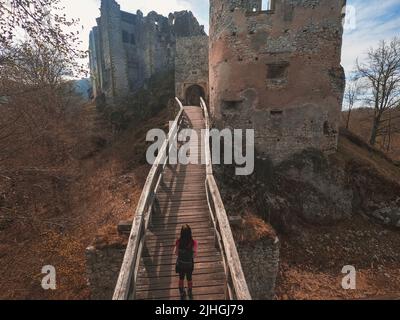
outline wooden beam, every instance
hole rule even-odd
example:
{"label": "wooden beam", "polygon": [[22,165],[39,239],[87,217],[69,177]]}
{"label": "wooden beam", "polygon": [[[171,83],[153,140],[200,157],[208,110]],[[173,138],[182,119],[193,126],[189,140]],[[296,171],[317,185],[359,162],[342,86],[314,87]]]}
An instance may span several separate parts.
{"label": "wooden beam", "polygon": [[127,221],[119,221],[117,229],[118,229],[118,233],[123,234],[130,234],[132,228],[133,222],[134,221],[131,220]]}
{"label": "wooden beam", "polygon": [[230,226],[230,220],[229,220],[213,174],[211,154],[209,144],[209,116],[207,107],[205,101],[201,97],[201,106],[203,111],[206,124],[206,133],[204,141],[204,145],[206,157],[206,171],[207,175],[206,180],[207,187],[212,199],[211,199],[215,209],[215,217],[214,222],[219,230],[223,248],[220,248],[223,250],[224,260],[227,265],[233,284],[236,299],[241,300],[251,300],[251,296],[245,279],[240,260]]}
{"label": "wooden beam", "polygon": [[230,225],[237,226],[241,226],[243,222],[243,220],[241,216],[230,216],[228,217],[230,224]]}
{"label": "wooden beam", "polygon": [[182,104],[180,104],[181,108],[171,128],[167,138],[162,147],[149,173],[139,201],[136,210],[126,251],[117,282],[113,297],[113,300],[127,300],[131,293],[132,283],[133,281],[133,292],[137,275],[137,271],[143,246],[144,237],[149,222],[152,209],[152,204],[154,200],[155,193],[155,189],[160,180],[161,174],[166,164],[167,156],[167,150],[169,143],[175,136],[174,132],[177,131],[183,112]]}
{"label": "wooden beam", "polygon": [[207,179],[208,187],[214,203],[216,219],[219,227],[222,239],[224,252],[227,264],[228,265],[232,280],[235,291],[236,298],[239,300],[251,300],[251,296],[245,279],[240,260],[230,226],[229,222],[217,185],[213,176],[208,174]]}
{"label": "wooden beam", "polygon": [[213,173],[212,165],[212,161],[209,143],[210,137],[210,131],[209,116],[207,107],[205,102],[203,98],[201,97],[200,99],[201,103],[201,107],[203,111],[206,131],[205,132],[205,136],[203,142],[205,150],[206,173],[208,175],[212,175]]}
{"label": "wooden beam", "polygon": [[180,102],[179,98],[175,97],[175,99],[180,107],[181,111],[183,109],[183,105],[181,101]]}

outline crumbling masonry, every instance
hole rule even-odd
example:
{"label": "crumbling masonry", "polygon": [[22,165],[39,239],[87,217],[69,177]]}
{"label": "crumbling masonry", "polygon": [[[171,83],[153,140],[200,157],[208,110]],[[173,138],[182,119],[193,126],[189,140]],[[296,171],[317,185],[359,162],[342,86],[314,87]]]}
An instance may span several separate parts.
{"label": "crumbling masonry", "polygon": [[171,14],[166,18],[152,11],[145,18],[140,11],[135,14],[124,12],[114,0],[102,0],[100,17],[90,36],[90,57],[94,96],[104,93],[109,102],[124,98],[143,86],[148,78],[158,72],[175,69],[176,95],[187,105],[199,105],[199,96],[208,99],[214,124],[219,128],[255,129],[255,144],[257,155],[278,163],[296,153],[308,148],[315,148],[328,154],[337,151],[339,121],[345,83],[344,71],[340,64],[343,28],[342,24],[345,0],[210,0],[210,40],[191,12],[184,11]]}
{"label": "crumbling masonry", "polygon": [[339,120],[345,83],[344,71],[340,64],[343,29],[342,25],[344,0],[270,0],[267,7],[259,0],[210,0],[210,109],[217,127],[241,129],[255,129],[255,147],[259,156],[270,159],[275,163],[282,161],[291,155],[308,148],[315,148],[331,154],[337,150]]}
{"label": "crumbling masonry", "polygon": [[185,11],[171,13],[167,18],[152,11],[145,18],[140,10],[133,14],[120,10],[120,6],[115,0],[101,0],[101,16],[97,20],[97,25],[90,34],[90,65],[94,98],[102,93],[111,104],[119,98],[124,99],[128,95],[143,87],[147,79],[159,72],[170,70],[174,69],[176,39],[182,37],[205,36],[204,27],[200,25],[191,12]]}
{"label": "crumbling masonry", "polygon": [[[177,12],[166,18],[152,12],[145,18],[139,10],[136,15],[121,11],[119,5],[113,0],[102,0],[101,15],[90,36],[90,56],[94,95],[104,93],[108,99],[122,98],[143,86],[146,80],[159,71],[175,68],[175,94],[187,105],[199,105],[199,97],[208,98],[214,125],[221,128],[244,129],[255,129],[255,148],[258,155],[278,163],[297,153],[309,148],[315,148],[329,154],[337,150],[339,120],[345,83],[344,71],[340,64],[343,28],[342,23],[345,0],[274,0],[210,0],[210,39],[206,36],[203,29],[190,12]],[[279,261],[279,249],[277,240],[269,239],[254,245],[239,245],[238,249],[253,298],[272,298]],[[88,273],[94,299],[110,299],[125,249],[125,243],[115,245],[87,249]]]}
{"label": "crumbling masonry", "polygon": [[208,49],[209,41],[208,36],[197,36],[193,37],[184,37],[177,39],[176,48],[175,75],[175,86],[176,96],[187,105],[195,105],[200,106],[200,96],[207,100],[209,93]]}

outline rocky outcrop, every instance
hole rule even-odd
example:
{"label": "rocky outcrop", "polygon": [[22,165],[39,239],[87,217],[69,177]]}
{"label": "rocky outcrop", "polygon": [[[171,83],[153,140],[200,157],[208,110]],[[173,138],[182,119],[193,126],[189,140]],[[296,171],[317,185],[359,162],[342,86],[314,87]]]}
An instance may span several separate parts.
{"label": "rocky outcrop", "polygon": [[[317,150],[310,149],[293,156],[276,167],[269,160],[257,159],[254,174],[248,177],[235,176],[232,168],[228,167],[218,168],[220,182],[224,184],[226,198],[225,202],[232,202],[236,211],[243,212],[251,206],[265,221],[269,222],[280,232],[296,232],[297,227],[302,223],[321,225],[328,225],[350,218],[356,214],[361,214],[377,222],[393,227],[400,227],[400,183],[395,181],[390,175],[380,172],[376,166],[361,160],[356,157],[351,158],[340,153],[328,156]],[[398,170],[388,159],[380,159],[393,169]],[[246,189],[240,189],[244,184]]]}
{"label": "rocky outcrop", "polygon": [[[276,185],[272,189],[272,194],[285,195],[291,206],[295,206],[300,217],[306,221],[312,223],[320,223],[325,224],[334,222],[351,216],[352,212],[353,193],[352,189],[347,183],[347,174],[345,168],[330,162],[328,157],[317,151],[309,150],[294,156],[288,161],[276,168]],[[268,196],[273,198],[275,197],[270,195]]]}
{"label": "rocky outcrop", "polygon": [[[269,210],[269,214],[273,223],[290,229],[296,224],[293,220],[297,219],[314,224],[330,224],[349,218],[355,214],[361,214],[388,226],[400,227],[400,184],[395,182],[391,178],[380,173],[373,166],[354,160],[343,162],[339,155],[328,157],[313,151],[308,151],[294,157],[277,168],[275,172],[274,183],[263,195],[265,205]],[[288,214],[297,216],[288,218]]]}
{"label": "rocky outcrop", "polygon": [[[387,207],[383,207],[380,209],[376,210],[372,212],[372,216],[380,221],[386,225],[391,225],[400,228],[400,198],[398,198],[394,203],[393,201],[392,206]],[[383,206],[388,204],[386,204],[384,202]]]}

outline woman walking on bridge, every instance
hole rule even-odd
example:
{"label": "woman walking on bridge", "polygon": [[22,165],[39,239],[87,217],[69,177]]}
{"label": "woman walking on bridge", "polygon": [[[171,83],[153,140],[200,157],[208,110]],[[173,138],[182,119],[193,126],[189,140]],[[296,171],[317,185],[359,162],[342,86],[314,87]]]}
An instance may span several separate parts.
{"label": "woman walking on bridge", "polygon": [[184,281],[186,276],[188,284],[188,295],[190,300],[194,299],[193,298],[193,293],[192,289],[193,287],[192,276],[194,268],[194,258],[196,257],[198,244],[196,240],[193,239],[192,235],[192,231],[189,225],[184,225],[181,230],[180,238],[176,242],[174,251],[177,256],[176,267],[176,271],[179,275],[179,289],[181,300],[185,300],[186,296],[186,292],[184,286]]}

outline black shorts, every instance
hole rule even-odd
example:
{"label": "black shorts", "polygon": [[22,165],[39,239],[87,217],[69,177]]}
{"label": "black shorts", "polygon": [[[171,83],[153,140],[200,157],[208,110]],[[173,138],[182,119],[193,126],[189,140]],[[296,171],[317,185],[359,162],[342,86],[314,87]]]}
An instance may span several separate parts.
{"label": "black shorts", "polygon": [[194,269],[194,262],[188,263],[184,263],[177,261],[176,264],[176,273],[183,274],[192,274]]}
{"label": "black shorts", "polygon": [[194,268],[193,267],[193,263],[191,266],[187,266],[178,268],[179,270],[179,279],[183,281],[183,280],[187,279],[187,281],[192,281],[192,276]]}
{"label": "black shorts", "polygon": [[186,277],[187,281],[192,281],[192,273],[194,272],[190,271],[188,272],[180,272],[179,275],[179,279],[183,281],[183,279],[184,281]]}

